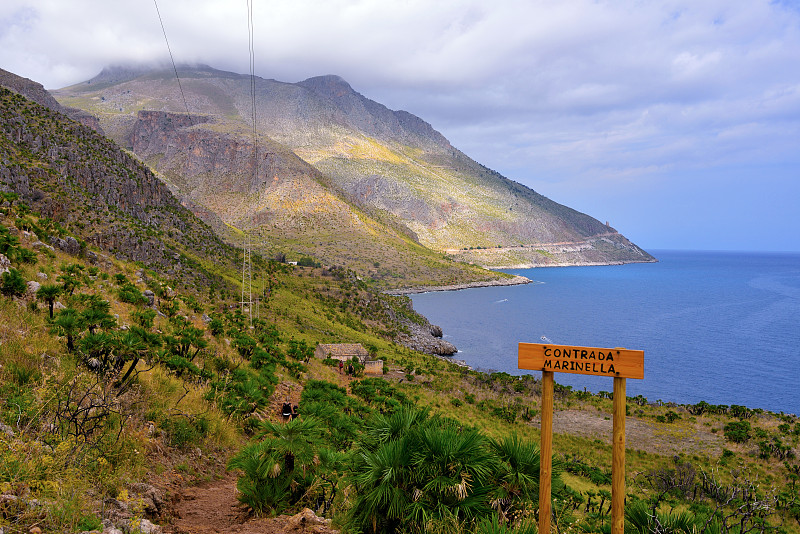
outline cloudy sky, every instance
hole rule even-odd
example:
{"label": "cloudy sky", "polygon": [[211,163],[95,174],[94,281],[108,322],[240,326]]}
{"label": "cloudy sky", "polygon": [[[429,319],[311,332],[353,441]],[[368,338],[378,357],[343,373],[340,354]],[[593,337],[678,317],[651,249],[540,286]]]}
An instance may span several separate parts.
{"label": "cloudy sky", "polygon": [[[800,251],[800,2],[755,0],[394,0],[253,0],[256,75],[291,82],[322,74],[339,74],[361,93],[394,109],[408,110],[429,122],[456,146],[481,163],[553,199],[608,222],[644,248]],[[155,2],[126,0],[4,0],[0,6],[0,66],[54,89],[89,79],[107,65],[167,61],[169,57]],[[249,73],[247,0],[157,0],[173,56],[178,63],[199,62],[242,73]]]}

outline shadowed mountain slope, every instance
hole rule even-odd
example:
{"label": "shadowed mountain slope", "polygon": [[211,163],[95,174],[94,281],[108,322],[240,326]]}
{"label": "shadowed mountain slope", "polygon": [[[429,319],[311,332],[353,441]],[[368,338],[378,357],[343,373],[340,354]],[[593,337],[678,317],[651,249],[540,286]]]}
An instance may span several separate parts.
{"label": "shadowed mountain slope", "polygon": [[138,261],[171,277],[183,279],[187,283],[202,278],[204,285],[221,283],[221,278],[202,266],[206,262],[235,265],[236,252],[218,238],[211,228],[178,202],[165,185],[141,162],[118,147],[115,143],[91,129],[0,85],[0,191],[17,193],[34,211],[53,222],[46,230],[51,242],[59,237],[61,228],[66,228],[86,243],[113,254],[118,258]]}

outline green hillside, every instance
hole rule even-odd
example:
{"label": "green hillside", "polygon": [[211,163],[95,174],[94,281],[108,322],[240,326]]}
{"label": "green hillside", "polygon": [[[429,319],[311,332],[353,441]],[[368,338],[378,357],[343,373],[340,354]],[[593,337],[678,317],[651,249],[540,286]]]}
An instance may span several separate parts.
{"label": "green hillside", "polygon": [[[223,488],[231,496],[236,483],[242,512],[231,524],[209,514],[203,528],[250,528],[252,532],[288,532],[289,517],[307,507],[342,532],[535,532],[538,497],[538,419],[540,383],[534,378],[475,372],[394,344],[393,332],[421,319],[404,307],[402,299],[381,300],[348,272],[265,264],[271,290],[252,320],[235,305],[238,295],[196,288],[174,291],[158,272],[115,259],[94,264],[87,260],[100,252],[89,248],[75,255],[36,244],[46,222],[12,194],[3,193],[0,211],[0,262],[10,269],[0,277],[0,525],[4,532],[73,532],[102,530],[104,520],[118,529],[184,528],[190,519],[176,514],[185,495],[200,499],[209,488]],[[650,404],[638,396],[629,400],[626,529],[642,532],[746,532],[751,531],[798,532],[797,447],[800,425],[794,417],[734,406]],[[610,427],[611,401],[606,393],[592,395],[557,386],[553,525],[560,529],[605,533],[610,528],[610,438],[592,428]],[[357,364],[351,376],[312,355],[318,342],[359,342],[383,362],[383,374],[367,376]],[[298,406],[299,417],[286,422],[279,415],[284,402]],[[286,513],[275,524],[254,518]]]}

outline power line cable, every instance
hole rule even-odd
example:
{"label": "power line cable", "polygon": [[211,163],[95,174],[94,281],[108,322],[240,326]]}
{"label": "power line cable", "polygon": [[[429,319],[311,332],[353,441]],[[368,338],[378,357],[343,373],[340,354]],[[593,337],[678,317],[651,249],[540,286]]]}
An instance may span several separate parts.
{"label": "power line cable", "polygon": [[254,55],[254,31],[253,4],[252,0],[247,0],[248,12],[248,36],[250,68],[250,90],[252,117],[253,152],[254,164],[254,183],[257,183],[258,173],[257,140],[256,100],[255,62]]}
{"label": "power line cable", "polygon": [[[257,124],[256,115],[256,94],[254,48],[254,29],[253,4],[252,0],[247,0],[248,30],[248,40],[250,75],[250,94],[252,118],[253,170],[253,184],[258,184]],[[241,301],[242,313],[247,304],[251,325],[253,304],[252,293],[252,251],[249,231],[245,228],[245,248],[243,257],[242,280],[242,297]]]}
{"label": "power line cable", "polygon": [[[253,4],[251,0],[247,0],[248,24],[248,38],[250,73],[250,92],[252,115],[253,161],[254,183],[258,184],[257,122],[256,117],[256,93],[254,47],[254,39]],[[251,258],[252,252],[251,239],[248,231],[244,229],[244,245],[242,277],[242,296],[241,301],[242,313],[247,305],[250,321],[252,325],[252,262]],[[168,39],[162,16],[158,7],[157,0],[153,0],[165,40],[184,105],[191,124],[193,123],[186,99]]]}
{"label": "power line cable", "polygon": [[158,7],[157,0],[154,0],[155,7],[158,15],[159,20],[165,40],[171,61],[178,84],[184,105],[191,125],[193,125],[193,123],[184,92],[181,83],[168,39],[164,24]]}

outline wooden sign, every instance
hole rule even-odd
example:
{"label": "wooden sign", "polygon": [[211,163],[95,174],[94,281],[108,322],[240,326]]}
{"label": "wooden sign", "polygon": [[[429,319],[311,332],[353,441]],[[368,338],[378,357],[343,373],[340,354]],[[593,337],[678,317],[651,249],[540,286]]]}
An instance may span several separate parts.
{"label": "wooden sign", "polygon": [[644,379],[644,351],[620,348],[604,348],[569,346],[549,344],[519,343],[518,368],[542,371],[541,438],[540,459],[539,518],[539,532],[549,534],[552,509],[551,495],[553,402],[554,392],[554,372],[563,372],[613,377],[612,491],[612,534],[624,534],[626,380],[630,378]]}
{"label": "wooden sign", "polygon": [[632,350],[621,348],[602,348],[570,346],[547,344],[519,343],[518,360],[519,369],[561,372],[605,376],[619,378],[629,378],[642,379],[644,375],[644,352],[640,350]]}

